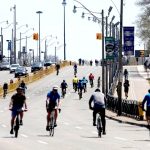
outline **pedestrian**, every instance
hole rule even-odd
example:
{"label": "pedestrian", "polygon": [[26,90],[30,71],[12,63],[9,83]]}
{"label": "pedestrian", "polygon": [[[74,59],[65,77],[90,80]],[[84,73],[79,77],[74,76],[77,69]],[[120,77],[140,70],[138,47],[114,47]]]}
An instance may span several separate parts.
{"label": "pedestrian", "polygon": [[130,84],[129,86],[129,80],[125,80],[124,85],[124,89],[126,100],[128,97],[128,93]]}
{"label": "pedestrian", "polygon": [[8,91],[8,84],[5,82],[3,85],[3,97],[5,98]]}
{"label": "pedestrian", "polygon": [[128,70],[126,69],[124,69],[124,77],[126,81],[128,78]]}

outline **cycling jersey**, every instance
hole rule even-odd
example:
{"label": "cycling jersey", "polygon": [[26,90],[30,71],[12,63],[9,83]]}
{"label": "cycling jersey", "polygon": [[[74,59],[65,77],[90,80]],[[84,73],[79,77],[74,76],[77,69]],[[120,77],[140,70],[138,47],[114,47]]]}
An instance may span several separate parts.
{"label": "cycling jersey", "polygon": [[94,92],[91,97],[90,99],[90,103],[92,100],[94,103],[94,108],[105,108],[105,95],[103,93],[99,92]]}
{"label": "cycling jersey", "polygon": [[147,107],[150,107],[150,93],[146,94],[143,100],[143,108],[146,101],[147,103]]}
{"label": "cycling jersey", "polygon": [[89,76],[89,80],[93,80],[94,78],[94,77],[91,73]]}
{"label": "cycling jersey", "polygon": [[78,78],[73,78],[73,83],[78,83]]}
{"label": "cycling jersey", "polygon": [[67,84],[66,82],[62,82],[61,84],[61,88],[64,89],[66,89],[68,85]]}
{"label": "cycling jersey", "polygon": [[88,80],[84,78],[83,77],[82,81],[84,84],[88,83]]}

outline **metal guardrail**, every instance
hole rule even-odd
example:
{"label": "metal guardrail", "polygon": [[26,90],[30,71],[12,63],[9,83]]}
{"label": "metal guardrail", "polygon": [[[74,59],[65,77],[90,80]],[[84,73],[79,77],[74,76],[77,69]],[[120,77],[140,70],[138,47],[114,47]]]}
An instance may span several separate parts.
{"label": "metal guardrail", "polygon": [[[123,99],[122,102],[122,115],[125,116],[133,118],[139,120],[143,120],[143,112],[140,105],[141,103],[135,100],[127,100]],[[118,112],[118,98],[115,97],[111,95],[107,95],[107,109],[112,111],[116,113]]]}

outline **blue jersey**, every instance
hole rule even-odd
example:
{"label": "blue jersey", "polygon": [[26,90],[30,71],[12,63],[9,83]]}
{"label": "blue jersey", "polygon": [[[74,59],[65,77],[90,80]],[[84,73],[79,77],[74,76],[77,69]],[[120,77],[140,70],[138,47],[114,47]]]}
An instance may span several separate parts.
{"label": "blue jersey", "polygon": [[61,98],[60,97],[59,93],[55,93],[52,91],[47,94],[47,98],[48,98],[50,102],[55,103],[57,103],[57,100]]}
{"label": "blue jersey", "polygon": [[78,82],[78,87],[79,89],[83,88],[83,82],[81,81],[82,82]]}
{"label": "blue jersey", "polygon": [[146,94],[144,98],[142,104],[143,102],[143,107],[146,101],[147,103],[147,107],[150,107],[150,93]]}

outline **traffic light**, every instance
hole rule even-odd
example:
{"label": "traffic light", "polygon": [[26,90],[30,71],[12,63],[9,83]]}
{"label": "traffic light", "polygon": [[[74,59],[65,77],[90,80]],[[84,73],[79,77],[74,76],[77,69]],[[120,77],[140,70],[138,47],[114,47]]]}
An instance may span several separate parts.
{"label": "traffic light", "polygon": [[101,40],[102,38],[102,34],[100,33],[96,33],[96,38],[97,40]]}
{"label": "traffic light", "polygon": [[33,36],[33,40],[38,40],[38,33],[34,33]]}

